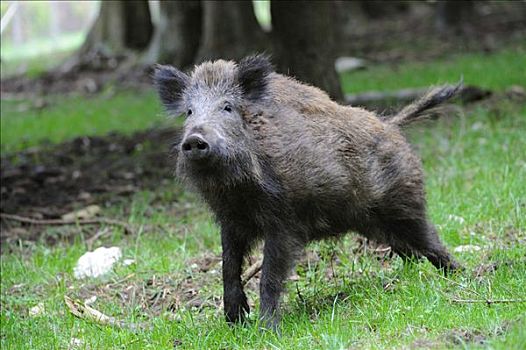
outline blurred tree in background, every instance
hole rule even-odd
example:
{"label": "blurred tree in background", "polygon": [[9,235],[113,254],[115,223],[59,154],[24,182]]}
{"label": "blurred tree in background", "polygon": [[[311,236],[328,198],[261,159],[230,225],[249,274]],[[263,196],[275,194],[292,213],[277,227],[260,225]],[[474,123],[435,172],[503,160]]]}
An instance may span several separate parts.
{"label": "blurred tree in background", "polygon": [[252,1],[204,1],[202,5],[203,7],[203,28],[201,44],[199,51],[196,57],[196,61],[199,62],[206,60],[222,58],[227,59],[239,59],[251,52],[263,51],[269,47],[265,35],[256,18]]}
{"label": "blurred tree in background", "polygon": [[[377,42],[387,41],[389,30],[399,30],[402,22],[395,21],[416,12],[415,18],[427,8],[435,20],[427,21],[438,35],[471,35],[469,26],[487,17],[489,5],[495,7],[501,4],[517,8],[519,14],[526,15],[526,2],[493,3],[473,0],[450,0],[430,2],[356,0],[352,1],[333,0],[321,1],[180,1],[117,0],[111,1],[94,2],[2,2],[1,11],[3,19],[9,7],[17,7],[17,13],[7,26],[2,19],[2,59],[10,60],[14,58],[12,47],[23,42],[30,37],[39,37],[26,47],[33,52],[50,42],[64,42],[63,48],[78,47],[77,52],[67,64],[88,69],[91,61],[95,70],[100,68],[98,57],[126,57],[126,59],[113,60],[117,65],[127,60],[126,67],[149,66],[154,63],[171,64],[184,69],[204,60],[221,58],[237,60],[249,54],[260,52],[271,54],[278,71],[295,76],[299,79],[324,89],[335,99],[341,99],[342,95],[339,81],[333,65],[338,55],[361,55],[354,40],[365,31],[368,35],[360,47],[372,50]],[[391,23],[378,29],[373,25],[379,21]],[[516,26],[519,18],[504,23],[504,26]],[[63,32],[73,33],[65,42]],[[423,28],[410,28],[415,32]]]}
{"label": "blurred tree in background", "polygon": [[452,31],[461,31],[469,21],[476,17],[476,13],[477,9],[474,5],[474,1],[468,0],[461,1],[455,0],[445,0],[437,3],[436,10],[437,10],[436,21],[437,30],[442,33],[446,33]]}
{"label": "blurred tree in background", "polygon": [[202,4],[198,1],[161,1],[159,4],[159,18],[149,47],[144,56],[144,61],[146,64],[161,63],[170,63],[178,67],[186,67],[192,64],[197,53],[201,39],[202,23]]}
{"label": "blurred tree in background", "polygon": [[83,45],[79,51],[80,56],[86,54],[93,50],[102,51],[109,55],[114,55],[119,54],[126,50],[133,50],[140,51],[146,49],[152,36],[153,30],[149,5],[148,0],[136,0],[132,1],[118,0],[111,1],[102,1],[100,7],[99,15],[90,30]]}
{"label": "blurred tree in background", "polygon": [[278,67],[280,71],[294,76],[301,80],[324,89],[333,99],[341,100],[343,96],[338,77],[334,67],[334,62],[336,58],[335,49],[335,43],[336,34],[339,29],[336,27],[334,2],[326,1],[307,1],[271,1],[271,8],[273,48],[277,59]]}

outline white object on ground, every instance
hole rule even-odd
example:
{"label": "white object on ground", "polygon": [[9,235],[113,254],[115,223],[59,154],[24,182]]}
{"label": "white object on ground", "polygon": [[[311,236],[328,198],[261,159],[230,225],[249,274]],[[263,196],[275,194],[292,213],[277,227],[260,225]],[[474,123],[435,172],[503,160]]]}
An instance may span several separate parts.
{"label": "white object on ground", "polygon": [[133,259],[124,259],[123,264],[124,266],[128,266],[134,264],[135,262],[135,260]]}
{"label": "white object on ground", "polygon": [[472,245],[460,245],[462,246],[457,246],[454,250],[454,252],[460,253],[465,252],[474,252],[482,250],[480,246]]}
{"label": "white object on ground", "polygon": [[29,316],[30,316],[34,317],[39,315],[43,313],[44,311],[44,304],[41,302],[35,306],[31,308],[30,308],[29,312]]}
{"label": "white object on ground", "polygon": [[97,277],[109,272],[117,261],[121,259],[122,255],[121,249],[118,247],[104,248],[106,247],[100,247],[92,252],[88,252],[80,257],[74,269],[74,274],[75,278],[79,279],[87,277]]}
{"label": "white object on ground", "polygon": [[365,65],[365,60],[359,58],[353,57],[340,57],[335,60],[335,70],[340,73],[365,68],[366,64]]}
{"label": "white object on ground", "polygon": [[465,223],[465,219],[463,217],[452,214],[451,213],[448,217],[448,221],[449,220],[455,221],[461,224]]}
{"label": "white object on ground", "polygon": [[92,305],[97,300],[97,296],[95,295],[91,296],[91,297],[84,300],[84,304],[87,305]]}
{"label": "white object on ground", "polygon": [[82,340],[78,338],[71,338],[69,345],[68,350],[81,349],[85,349],[87,348],[85,342]]}

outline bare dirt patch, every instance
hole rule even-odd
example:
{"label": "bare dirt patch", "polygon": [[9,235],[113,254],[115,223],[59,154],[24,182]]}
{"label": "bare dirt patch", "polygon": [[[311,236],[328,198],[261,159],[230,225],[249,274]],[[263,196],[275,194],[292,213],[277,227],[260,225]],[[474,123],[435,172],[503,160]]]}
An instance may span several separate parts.
{"label": "bare dirt patch", "polygon": [[[80,137],[58,145],[42,148],[35,148],[7,155],[2,155],[0,174],[2,199],[0,209],[2,213],[15,214],[36,219],[56,219],[67,213],[94,203],[112,203],[128,197],[141,190],[152,189],[174,182],[173,169],[169,157],[170,143],[178,132],[174,129],[152,129],[127,136],[113,133],[103,137]],[[24,234],[25,239],[36,240],[42,227],[33,226],[28,234],[28,225],[21,226],[3,218],[1,225],[2,231],[2,241]]]}

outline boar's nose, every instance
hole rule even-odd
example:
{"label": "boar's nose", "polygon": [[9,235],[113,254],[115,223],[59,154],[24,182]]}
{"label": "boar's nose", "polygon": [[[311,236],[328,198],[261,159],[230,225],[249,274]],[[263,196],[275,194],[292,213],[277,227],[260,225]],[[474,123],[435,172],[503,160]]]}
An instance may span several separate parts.
{"label": "boar's nose", "polygon": [[182,144],[182,151],[185,156],[190,159],[202,159],[209,155],[210,151],[210,147],[208,143],[204,139],[204,138],[196,134],[194,134],[187,137]]}

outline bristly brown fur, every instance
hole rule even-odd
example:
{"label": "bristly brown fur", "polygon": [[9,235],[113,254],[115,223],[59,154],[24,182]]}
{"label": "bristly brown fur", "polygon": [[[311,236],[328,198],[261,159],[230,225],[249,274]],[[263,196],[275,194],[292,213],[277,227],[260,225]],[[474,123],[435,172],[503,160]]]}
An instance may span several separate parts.
{"label": "bristly brown fur", "polygon": [[[196,67],[183,86],[171,83],[171,79],[164,79],[165,75],[181,77],[170,70],[156,74],[160,97],[168,108],[173,105],[188,112],[181,138],[175,146],[177,175],[197,191],[209,205],[221,227],[225,316],[229,322],[242,321],[249,308],[240,278],[243,260],[257,240],[265,240],[261,285],[261,316],[271,328],[277,325],[279,301],[285,279],[305,245],[313,240],[342,235],[349,231],[355,231],[369,238],[389,244],[402,258],[425,257],[438,268],[454,271],[458,266],[441,243],[435,228],[427,217],[422,165],[420,160],[400,132],[399,127],[419,118],[421,113],[452,96],[459,88],[436,89],[386,122],[379,119],[377,115],[364,109],[338,105],[319,89],[271,71],[271,65],[265,57],[259,56],[245,59],[239,64],[229,61],[208,62]],[[198,135],[211,149],[206,162],[195,162],[184,155],[182,144],[193,135]]]}

